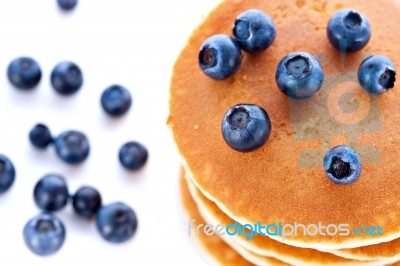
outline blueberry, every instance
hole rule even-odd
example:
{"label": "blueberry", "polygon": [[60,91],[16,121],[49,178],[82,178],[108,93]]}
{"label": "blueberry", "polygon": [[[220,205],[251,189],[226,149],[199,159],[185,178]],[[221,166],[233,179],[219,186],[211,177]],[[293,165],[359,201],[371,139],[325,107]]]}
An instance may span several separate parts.
{"label": "blueberry", "polygon": [[357,11],[349,9],[342,9],[333,14],[328,23],[327,30],[328,39],[335,48],[341,51],[353,52],[361,50],[368,42],[370,38],[371,34],[371,30],[369,22],[367,18],[362,14]]}
{"label": "blueberry", "polygon": [[78,3],[78,0],[57,0],[57,2],[60,8],[66,11],[68,11],[74,9]]}
{"label": "blueberry", "polygon": [[343,145],[339,145],[329,150],[324,159],[324,167],[326,175],[331,181],[337,184],[344,185],[351,184],[357,180],[361,173],[361,160],[357,153],[350,147]]}
{"label": "blueberry", "polygon": [[23,230],[23,235],[24,241],[27,247],[34,253],[38,255],[43,256],[51,255],[57,252],[62,246],[65,240],[66,234],[65,228],[62,221],[58,218],[52,214],[47,213],[43,213],[36,216],[29,220],[25,226]]}
{"label": "blueberry", "polygon": [[33,59],[28,57],[20,57],[13,60],[9,65],[7,71],[8,78],[12,85],[19,89],[25,90],[29,90],[35,88],[39,83],[41,79],[42,75],[41,69],[37,62]]}
{"label": "blueberry", "polygon": [[310,54],[305,52],[296,52],[286,55],[279,63],[276,72],[276,81],[279,89],[288,96],[295,99],[303,99],[311,97],[314,94],[321,88],[324,78],[324,74],[322,66],[316,58]]}
{"label": "blueberry", "polygon": [[271,122],[267,112],[262,107],[251,104],[238,104],[229,109],[224,116],[222,123],[222,133],[224,139],[229,146],[235,150],[243,152],[248,152],[256,149],[262,146],[269,138],[271,131]]}
{"label": "blueberry", "polygon": [[233,29],[233,33],[238,42],[240,47],[245,51],[249,53],[258,53],[263,51],[271,45],[275,38],[276,34],[276,30],[275,25],[273,21],[269,15],[260,10],[253,9],[244,12],[237,17],[235,21]]}
{"label": "blueberry", "polygon": [[31,130],[29,134],[29,138],[31,143],[37,148],[42,149],[46,148],[53,140],[50,131],[46,125],[40,124],[36,124]]}
{"label": "blueberry", "polygon": [[140,143],[135,141],[131,141],[126,143],[120,148],[119,153],[119,160],[123,167],[129,170],[138,170],[144,166],[148,158],[148,152],[145,146],[144,146]]}
{"label": "blueberry", "polygon": [[126,113],[130,109],[132,102],[132,98],[130,92],[125,88],[119,85],[112,85],[105,90],[102,94],[101,99],[101,104],[103,108],[106,113],[112,116],[120,116]]}
{"label": "blueberry", "polygon": [[395,66],[390,59],[385,56],[381,55],[374,55],[365,59],[360,65],[358,72],[358,80],[361,85],[368,93],[373,94],[380,94],[388,91],[389,89],[394,87],[396,72]]}
{"label": "blueberry", "polygon": [[69,197],[68,188],[66,183],[65,178],[60,175],[54,174],[48,174],[41,178],[37,183],[34,188],[34,200],[37,206],[44,211],[48,211],[52,212],[57,211],[61,209],[66,206]]}
{"label": "blueberry", "polygon": [[240,48],[238,42],[234,39],[226,35],[221,34],[215,35],[207,39],[202,45],[199,54],[199,63],[200,67],[205,74],[211,78],[217,80],[222,80],[227,78],[231,76],[237,72],[240,66],[242,58]]}
{"label": "blueberry", "polygon": [[2,154],[0,154],[0,194],[5,192],[10,189],[10,188],[13,184],[15,180],[16,172],[13,164],[10,159],[6,156]]}
{"label": "blueberry", "polygon": [[56,91],[62,95],[69,95],[73,94],[78,91],[81,87],[83,83],[83,75],[81,69],[75,64],[71,62],[62,62],[56,65],[51,74],[51,82],[53,87]]}
{"label": "blueberry", "polygon": [[75,194],[74,195],[72,199],[73,208],[78,215],[82,217],[90,219],[91,218],[96,214],[98,210],[101,206],[102,201],[100,193],[94,188],[92,187],[85,186],[80,188],[79,188]]}
{"label": "blueberry", "polygon": [[87,138],[83,133],[76,131],[71,130],[64,132],[57,137],[54,142],[56,151],[60,159],[67,163],[72,164],[77,164],[83,162],[88,156],[90,151],[90,147],[89,142]]}
{"label": "blueberry", "polygon": [[101,207],[98,211],[96,218],[96,222],[97,228],[102,237],[106,240],[115,243],[119,243],[124,242],[130,239],[135,234],[138,224],[137,216],[133,210],[127,205],[123,203],[119,202],[115,202],[105,206]]}

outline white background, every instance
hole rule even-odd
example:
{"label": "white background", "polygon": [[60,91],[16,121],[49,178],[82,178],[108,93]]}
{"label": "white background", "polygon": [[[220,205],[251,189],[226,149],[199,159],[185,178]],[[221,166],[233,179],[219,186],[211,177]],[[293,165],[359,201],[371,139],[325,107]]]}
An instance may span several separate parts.
{"label": "white background", "polygon": [[[218,0],[81,0],[75,11],[67,14],[57,9],[56,0],[0,0],[0,152],[11,158],[17,170],[16,181],[11,189],[0,197],[0,265],[196,265],[202,265],[206,263],[188,236],[178,192],[178,177],[179,161],[175,147],[167,127],[169,83],[173,64],[193,29],[218,2]],[[33,201],[33,188],[38,179],[48,172],[55,172],[66,176],[71,194],[81,185],[93,185],[101,192],[104,202],[123,201],[132,206],[138,215],[139,223],[137,234],[128,242],[118,245],[106,243],[98,234],[93,221],[85,221],[75,216],[70,206],[56,214],[64,221],[67,231],[66,241],[62,249],[55,255],[43,258],[32,254],[23,244],[22,231],[27,220],[39,212]],[[43,152],[33,149],[28,140],[28,131],[37,122],[46,123],[55,135],[67,129],[76,129],[87,133],[91,146],[91,153],[87,161],[77,167],[71,167],[58,160],[52,147]],[[42,68],[43,76],[39,87],[31,92],[18,91],[9,84],[6,75],[6,68],[11,60],[22,55],[30,56],[36,59]],[[73,97],[63,97],[56,94],[49,84],[49,76],[53,67],[62,60],[72,60],[80,66],[84,74],[84,87]],[[102,90],[115,82],[130,88],[134,101],[131,111],[123,118],[115,120],[106,116],[100,107],[99,101]],[[130,173],[122,169],[117,159],[117,153],[120,146],[128,140],[138,140],[148,147],[150,157],[145,169],[137,173]]]}

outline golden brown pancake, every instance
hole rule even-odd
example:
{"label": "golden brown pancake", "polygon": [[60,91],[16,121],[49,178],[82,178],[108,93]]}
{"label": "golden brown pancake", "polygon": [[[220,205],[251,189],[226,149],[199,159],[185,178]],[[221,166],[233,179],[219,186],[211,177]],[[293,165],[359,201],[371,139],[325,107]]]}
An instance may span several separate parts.
{"label": "golden brown pancake", "polygon": [[[246,235],[236,236],[223,238],[228,243],[237,243],[257,254],[265,256],[270,256],[283,261],[292,265],[375,265],[383,265],[385,261],[363,261],[348,259],[328,253],[319,251],[314,249],[293,247],[279,242],[267,237],[256,235],[249,241],[246,240]],[[236,222],[231,219],[218,208],[215,203],[209,200],[188,180],[189,189],[194,200],[197,204],[200,213],[205,221],[212,224],[222,224],[227,225]]]}
{"label": "golden brown pancake", "polygon": [[[383,228],[383,235],[370,236],[354,234],[344,237],[338,236],[306,236],[302,234],[285,239],[285,244],[318,249],[341,249],[370,245],[392,240],[400,237],[400,162],[400,101],[399,82],[387,93],[374,97],[367,94],[357,82],[356,73],[360,61],[370,54],[383,54],[391,58],[395,65],[400,66],[400,28],[398,24],[400,9],[399,1],[391,0],[373,1],[327,0],[282,0],[276,1],[254,0],[226,0],[217,7],[194,32],[175,64],[171,83],[169,124],[182,159],[182,163],[201,192],[234,220],[243,224],[268,223],[337,224],[349,224],[352,229],[362,226],[379,226]],[[243,54],[242,64],[238,73],[225,81],[215,81],[204,75],[198,65],[198,51],[203,41],[212,35],[221,33],[230,34],[235,17],[244,11],[253,8],[260,9],[271,15],[277,27],[277,36],[272,46],[266,51],[258,55]],[[268,113],[272,122],[272,133],[267,143],[255,152],[243,153],[232,150],[224,141],[221,132],[221,122],[225,112],[237,103],[249,103],[261,105]],[[298,50],[312,53],[319,58],[325,73],[324,85],[318,93],[309,99],[301,101],[290,100],[278,90],[275,81],[276,64],[287,54]],[[372,36],[367,46],[361,51],[341,57],[340,53],[331,46],[326,35],[326,25],[333,12],[345,7],[352,7],[367,16],[371,24]],[[335,184],[326,178],[322,165],[323,157],[330,147],[339,144],[351,145],[361,156],[363,169],[360,178],[355,183],[345,186]],[[359,104],[352,111],[354,101]]]}
{"label": "golden brown pancake", "polygon": [[373,259],[376,260],[383,260],[397,258],[400,260],[400,239],[396,239],[394,240],[374,245],[360,247],[351,249],[333,250],[327,251],[333,254],[343,257],[352,259],[365,260]]}
{"label": "golden brown pancake", "polygon": [[[194,235],[197,241],[210,256],[211,256],[221,265],[249,266],[253,264],[245,259],[234,250],[221,239],[217,235],[207,236],[204,234],[199,234],[198,236]],[[181,196],[184,208],[186,211],[189,220],[196,219],[195,225],[201,223],[205,224],[205,222],[198,211],[197,206],[191,196],[185,179],[183,176],[183,170],[180,179],[180,186]],[[286,266],[286,264],[275,259],[264,257],[259,256],[254,254],[253,256],[261,262],[267,265]]]}

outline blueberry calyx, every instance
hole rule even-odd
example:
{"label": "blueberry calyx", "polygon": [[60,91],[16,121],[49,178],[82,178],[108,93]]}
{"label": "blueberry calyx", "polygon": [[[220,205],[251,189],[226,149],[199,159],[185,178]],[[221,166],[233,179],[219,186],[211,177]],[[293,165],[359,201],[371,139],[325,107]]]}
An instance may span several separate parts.
{"label": "blueberry calyx", "polygon": [[229,121],[231,130],[235,130],[244,129],[246,128],[248,124],[251,119],[249,114],[247,110],[244,107],[240,106],[234,110],[229,116]]}
{"label": "blueberry calyx", "polygon": [[396,80],[395,75],[396,77],[396,72],[388,68],[386,68],[384,72],[381,75],[379,79],[379,82],[384,88],[389,89],[394,87],[394,84]]}
{"label": "blueberry calyx", "polygon": [[40,233],[47,233],[56,230],[55,226],[53,222],[49,220],[39,220],[35,226],[35,230]]}
{"label": "blueberry calyx", "polygon": [[301,78],[306,76],[310,74],[312,66],[311,68],[310,62],[308,58],[301,55],[296,55],[288,60],[285,64],[285,67],[289,75],[290,75],[296,78]]}
{"label": "blueberry calyx", "polygon": [[351,175],[353,171],[350,166],[350,163],[345,161],[338,157],[333,157],[332,162],[328,171],[330,173],[336,178],[338,179],[342,179]]}
{"label": "blueberry calyx", "polygon": [[349,29],[357,29],[361,26],[362,20],[362,18],[359,13],[358,13],[354,11],[349,11],[349,13],[344,17],[343,22],[345,26]]}
{"label": "blueberry calyx", "polygon": [[200,59],[201,65],[205,68],[210,68],[216,66],[218,62],[217,53],[216,49],[213,48],[209,46],[205,46],[200,52]]}
{"label": "blueberry calyx", "polygon": [[241,18],[235,20],[234,30],[234,34],[236,38],[242,41],[247,40],[249,39],[251,35],[250,32],[250,22],[246,19]]}

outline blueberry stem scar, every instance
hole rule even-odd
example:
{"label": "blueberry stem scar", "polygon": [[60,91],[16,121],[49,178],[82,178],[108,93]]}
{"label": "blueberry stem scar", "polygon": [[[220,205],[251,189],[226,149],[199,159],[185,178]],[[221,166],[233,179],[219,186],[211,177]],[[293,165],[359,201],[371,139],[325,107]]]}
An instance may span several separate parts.
{"label": "blueberry stem scar", "polygon": [[349,29],[356,29],[360,27],[362,22],[362,20],[361,16],[357,12],[351,11],[344,17],[344,22],[345,26]]}
{"label": "blueberry stem scar", "polygon": [[290,75],[296,78],[300,78],[305,76],[309,74],[311,71],[311,66],[309,61],[308,58],[304,57],[300,55],[297,55],[287,61],[285,65],[286,69],[289,74]]}

